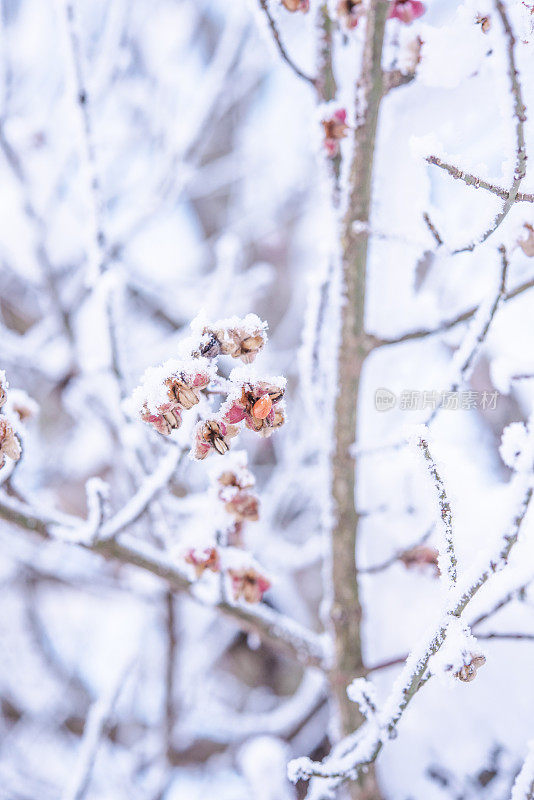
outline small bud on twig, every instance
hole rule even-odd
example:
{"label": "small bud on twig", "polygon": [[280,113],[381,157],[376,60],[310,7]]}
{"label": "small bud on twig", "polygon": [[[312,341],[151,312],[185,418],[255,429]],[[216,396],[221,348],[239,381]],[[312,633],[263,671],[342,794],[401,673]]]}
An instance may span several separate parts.
{"label": "small bud on twig", "polygon": [[393,0],[388,17],[390,19],[395,18],[405,24],[410,24],[424,14],[426,10],[425,5],[419,0]]}
{"label": "small bud on twig", "polygon": [[349,127],[346,122],[347,116],[346,110],[342,108],[335,111],[332,115],[321,122],[324,130],[324,146],[328,156],[332,158],[336,157],[339,153],[340,149],[340,140],[346,138]]}

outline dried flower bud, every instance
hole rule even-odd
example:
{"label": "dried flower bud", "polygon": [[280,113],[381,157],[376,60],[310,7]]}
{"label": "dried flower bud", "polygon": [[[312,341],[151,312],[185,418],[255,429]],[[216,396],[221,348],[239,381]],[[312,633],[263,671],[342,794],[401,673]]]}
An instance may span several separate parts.
{"label": "dried flower bud", "polygon": [[266,324],[256,315],[251,313],[242,318],[236,316],[215,322],[203,327],[198,351],[193,353],[194,357],[204,356],[210,360],[222,354],[241,359],[246,364],[251,363],[267,341],[266,332]]}
{"label": "dried flower bud", "polygon": [[259,518],[259,502],[258,498],[254,493],[235,487],[225,487],[219,492],[219,497],[224,504],[225,510],[234,517],[235,520],[239,522],[247,520],[256,522]]}
{"label": "dried flower bud", "polygon": [[417,66],[421,63],[422,57],[422,50],[424,43],[423,39],[417,34],[407,45],[404,51],[404,55],[402,72],[405,74],[412,74],[416,72]]}
{"label": "dried flower bud", "polygon": [[523,252],[527,257],[534,257],[534,227],[528,223],[525,223],[523,227],[524,227],[526,233],[524,238],[520,239],[517,243]]}
{"label": "dried flower bud", "polygon": [[283,384],[266,381],[259,381],[255,383],[242,383],[241,388],[241,395],[229,400],[222,409],[226,421],[235,424],[244,420],[248,428],[265,436],[270,436],[274,429],[284,424],[285,420],[283,409],[279,404],[284,395],[284,388]]}
{"label": "dried flower bud", "polygon": [[290,12],[292,13],[300,11],[305,13],[309,11],[309,0],[281,0],[282,5]]}
{"label": "dried flower bud", "polygon": [[205,459],[213,450],[223,456],[229,449],[229,440],[238,434],[238,427],[221,419],[213,419],[197,424],[194,446],[192,452],[194,458],[200,460]]}
{"label": "dried flower bud", "polygon": [[364,9],[362,0],[339,0],[337,7],[337,15],[345,27],[350,30],[354,29],[358,24],[360,19],[363,15]]}
{"label": "dried flower bud", "polygon": [[200,391],[210,383],[213,370],[206,360],[176,360],[172,359],[159,367],[151,368],[146,371],[141,384],[133,393],[131,403],[143,421],[152,425],[160,433],[168,435],[175,429],[180,427],[182,420],[182,411],[190,409],[200,401]]}
{"label": "dried flower bud", "polygon": [[216,573],[220,571],[220,560],[218,552],[215,547],[208,547],[202,550],[194,548],[190,548],[186,553],[184,557],[185,562],[192,565],[194,568],[197,579],[207,570]]}
{"label": "dried flower bud", "polygon": [[191,387],[190,387],[179,378],[172,377],[165,382],[168,388],[169,397],[173,397],[184,410],[189,410],[200,401],[200,392]]}
{"label": "dried flower bud", "polygon": [[480,25],[483,33],[486,34],[490,31],[491,27],[491,19],[489,15],[484,15],[478,14],[476,18],[475,23]]}
{"label": "dried flower bud", "polygon": [[346,138],[349,127],[346,122],[347,117],[347,113],[345,109],[338,109],[327,119],[322,120],[322,124],[324,132],[324,146],[328,156],[332,158],[338,155],[340,150],[339,143],[341,139]]}
{"label": "dried flower bud", "polygon": [[419,0],[392,0],[391,7],[388,17],[390,19],[395,18],[406,24],[410,24],[424,14],[426,10],[425,5]]}
{"label": "dried flower bud", "polygon": [[0,468],[4,466],[6,456],[15,461],[19,460],[22,453],[19,441],[10,422],[4,418],[0,418]]}
{"label": "dried flower bud", "polygon": [[151,413],[145,406],[140,413],[141,419],[145,422],[150,424],[160,433],[164,435],[170,435],[173,430],[179,428],[182,422],[181,412],[178,406],[158,414]]}
{"label": "dried flower bud", "polygon": [[255,480],[252,474],[249,470],[243,467],[238,472],[231,470],[225,470],[218,476],[217,480],[221,487],[237,487],[241,489],[252,488],[255,484]]}
{"label": "dried flower bud", "polygon": [[229,569],[228,572],[231,582],[233,597],[236,601],[242,598],[247,602],[254,603],[260,602],[264,594],[270,587],[270,582],[253,567],[248,568],[234,569]]}
{"label": "dried flower bud", "polygon": [[483,655],[470,653],[466,658],[464,665],[453,675],[463,682],[471,682],[476,676],[478,669],[486,663],[486,659]]}
{"label": "dried flower bud", "polygon": [[239,328],[235,328],[216,332],[217,337],[221,343],[221,353],[236,358],[240,358],[245,365],[251,363],[264,345],[265,339],[261,329],[251,334]]}
{"label": "dried flower bud", "polygon": [[434,568],[436,576],[439,575],[438,562],[438,553],[437,549],[423,545],[418,545],[414,547],[406,550],[399,557],[400,561],[408,568],[425,566],[426,565],[432,565]]}

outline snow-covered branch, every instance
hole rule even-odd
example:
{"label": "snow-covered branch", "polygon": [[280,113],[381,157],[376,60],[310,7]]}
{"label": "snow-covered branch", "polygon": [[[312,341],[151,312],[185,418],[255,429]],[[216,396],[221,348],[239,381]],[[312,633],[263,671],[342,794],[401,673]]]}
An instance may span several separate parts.
{"label": "snow-covered branch", "polygon": [[444,484],[433,457],[431,453],[429,444],[425,433],[417,436],[417,444],[424,456],[430,474],[433,480],[438,499],[443,539],[443,545],[440,549],[440,557],[439,561],[440,571],[450,589],[457,581],[457,560],[455,551],[452,514],[450,504]]}
{"label": "snow-covered branch", "polygon": [[303,664],[325,668],[327,662],[326,653],[322,638],[280,613],[264,605],[251,606],[234,604],[227,601],[220,601],[212,604],[195,590],[196,582],[192,580],[167,556],[146,543],[125,534],[118,539],[105,538],[88,544],[75,536],[80,522],[76,518],[42,516],[26,505],[0,494],[0,517],[47,538],[54,538],[56,526],[60,526],[62,531],[66,531],[66,525],[70,523],[71,538],[66,541],[120,563],[138,567],[164,580],[173,590],[186,592],[197,602],[213,607],[232,619],[244,630],[259,635],[261,639]]}
{"label": "snow-covered branch", "polygon": [[523,765],[514,783],[511,795],[511,800],[533,800],[534,796],[534,740],[528,743],[528,752]]}

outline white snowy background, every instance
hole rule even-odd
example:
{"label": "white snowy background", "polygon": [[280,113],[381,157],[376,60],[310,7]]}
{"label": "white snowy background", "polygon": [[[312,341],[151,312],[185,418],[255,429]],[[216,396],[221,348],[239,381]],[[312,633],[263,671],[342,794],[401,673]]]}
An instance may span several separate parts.
{"label": "white snowy background", "polygon": [[[266,441],[242,434],[261,500],[261,519],[250,526],[247,545],[274,580],[267,603],[314,630],[320,630],[323,542],[320,523],[325,480],[316,452],[325,430],[313,410],[306,303],[327,268],[330,239],[321,135],[313,91],[279,60],[253,0],[79,0],[76,5],[101,197],[101,221],[109,263],[105,279],[95,282],[95,219],[64,4],[50,0],[3,0],[0,33],[0,361],[12,388],[25,390],[39,405],[39,414],[21,430],[24,454],[12,484],[37,505],[84,516],[86,480],[97,475],[110,484],[110,505],[117,510],[133,492],[132,451],[142,446],[150,470],[166,452],[164,442],[140,423],[125,423],[111,363],[105,308],[113,303],[124,397],[136,386],[145,367],[171,357],[199,311],[214,319],[252,311],[269,322],[270,344],[258,358],[258,369],[289,378],[288,424]],[[171,601],[160,580],[63,544],[43,541],[0,521],[0,799],[5,800],[65,800],[80,759],[81,733],[94,700],[121,689],[104,731],[85,796],[94,800],[245,800],[286,800],[304,796],[285,777],[290,757],[327,754],[329,718],[321,675],[299,668],[212,611],[177,593]],[[384,60],[388,66],[417,33],[426,41],[416,81],[391,92],[382,104],[374,184],[367,314],[368,331],[384,339],[435,326],[495,297],[500,273],[499,243],[506,244],[510,259],[508,290],[534,279],[534,264],[517,245],[525,222],[534,224],[534,205],[518,202],[494,236],[471,252],[450,255],[487,229],[502,201],[457,181],[424,161],[430,153],[502,186],[511,184],[515,154],[514,126],[503,35],[491,2],[428,0],[426,14],[409,28],[393,22]],[[399,561],[368,575],[365,571],[418,542],[436,519],[432,486],[423,465],[403,443],[407,426],[425,419],[429,411],[375,411],[374,391],[446,391],[458,378],[453,354],[469,332],[462,323],[448,332],[377,349],[365,366],[356,446],[360,455],[358,506],[363,516],[358,556],[364,611],[364,658],[368,667],[405,656],[436,614],[442,591],[432,568],[408,569]],[[387,800],[505,799],[534,734],[534,640],[483,640],[487,662],[471,684],[432,681],[417,695],[379,760],[378,777]],[[504,303],[462,388],[499,393],[496,409],[442,410],[432,424],[432,442],[453,506],[459,569],[468,569],[495,545],[513,514],[509,470],[498,451],[502,432],[509,423],[528,420],[534,397],[534,380],[512,376],[534,374],[534,294],[533,288]],[[534,633],[534,521],[530,513],[509,567],[478,594],[467,615],[473,621],[510,592],[526,588],[476,631]],[[183,461],[161,499],[170,553],[214,525],[206,465]],[[295,60],[311,74],[314,56],[314,2],[307,16],[272,9]],[[533,55],[528,18],[521,3],[506,3],[521,40],[516,50],[526,109],[534,109]],[[362,37],[361,28],[337,40],[341,103],[352,113]],[[165,728],[170,606],[177,655],[173,662],[172,731]],[[384,698],[400,668],[399,664],[371,673],[380,699]],[[422,217],[427,212],[447,245],[438,249]],[[473,21],[478,13],[493,16],[487,35]],[[533,113],[525,124],[526,145],[534,152]],[[534,192],[534,173],[530,165],[520,191]],[[147,536],[144,516],[131,529],[137,537]],[[343,157],[350,158],[350,139],[342,143]]]}

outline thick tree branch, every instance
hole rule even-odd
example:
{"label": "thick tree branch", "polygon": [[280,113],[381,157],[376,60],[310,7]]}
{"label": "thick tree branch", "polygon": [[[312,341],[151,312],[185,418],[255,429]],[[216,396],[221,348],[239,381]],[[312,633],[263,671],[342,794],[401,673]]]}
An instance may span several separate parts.
{"label": "thick tree branch", "polygon": [[[211,605],[196,592],[195,583],[179,570],[176,565],[159,550],[125,533],[120,540],[106,539],[87,542],[75,539],[75,531],[84,523],[76,518],[55,517],[38,514],[30,507],[0,493],[0,517],[48,539],[53,538],[57,527],[65,528],[70,521],[71,538],[64,541],[119,563],[138,567],[162,579],[175,591],[186,592],[196,601],[204,605]],[[307,665],[325,668],[326,662],[325,650],[321,638],[284,615],[266,606],[239,606],[220,601],[212,606],[234,621],[245,631],[255,633],[264,641],[289,657]]]}

